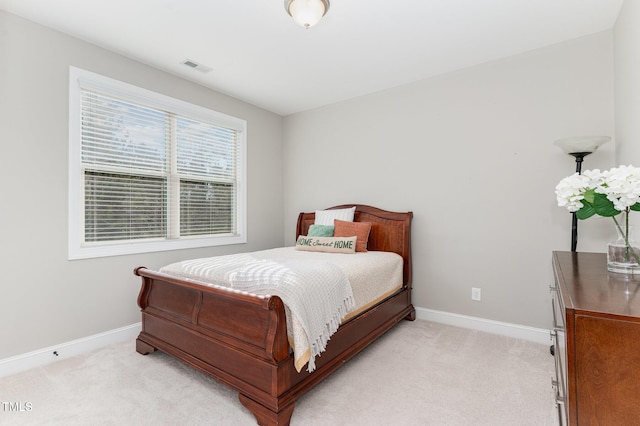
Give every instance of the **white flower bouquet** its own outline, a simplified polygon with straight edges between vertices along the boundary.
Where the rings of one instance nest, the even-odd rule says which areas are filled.
[[[636,250],[631,246],[629,238],[629,211],[640,211],[640,169],[632,166],[620,166],[603,172],[597,169],[585,171],[581,174],[576,173],[561,180],[555,189],[558,205],[566,208],[571,212],[575,212],[578,219],[583,220],[596,215],[612,218],[621,237],[624,241],[624,253],[625,261],[630,261],[632,256],[636,264],[640,267],[640,259]],[[620,217],[620,213],[626,213]]]

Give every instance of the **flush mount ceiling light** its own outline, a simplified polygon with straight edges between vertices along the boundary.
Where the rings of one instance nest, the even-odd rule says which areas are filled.
[[[307,29],[317,24],[326,13],[328,11],[330,4],[329,0],[285,0],[284,5],[287,12],[294,20],[299,25]]]

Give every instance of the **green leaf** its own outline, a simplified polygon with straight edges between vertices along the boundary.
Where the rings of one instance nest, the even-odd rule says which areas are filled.
[[[596,214],[596,212],[592,204],[586,200],[582,200],[583,207],[579,210],[576,213],[576,217],[581,220],[584,220],[589,218]]]
[[[637,203],[631,206],[630,209],[634,211],[640,211],[640,202],[638,203]]]
[[[584,196],[584,201],[585,199],[588,203],[593,204],[595,195],[596,194],[594,189],[589,189],[585,191]]]
[[[612,217],[617,215],[621,212],[619,210],[615,209],[614,204],[609,200],[607,198],[605,194],[594,193],[594,199],[593,206],[595,210],[596,214],[605,217]]]

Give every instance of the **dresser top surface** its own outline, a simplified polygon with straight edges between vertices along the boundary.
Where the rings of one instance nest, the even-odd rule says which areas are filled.
[[[580,311],[596,312],[608,315],[623,316],[635,321],[640,319],[640,275],[631,275],[609,272],[606,266],[606,253],[590,253],[555,251],[553,255],[553,266],[563,298],[565,308]]]

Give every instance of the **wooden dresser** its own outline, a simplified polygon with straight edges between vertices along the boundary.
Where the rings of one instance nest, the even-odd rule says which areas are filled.
[[[606,255],[598,253],[553,252],[553,267],[555,278],[555,286],[551,288],[553,297],[554,329],[552,333],[556,365],[556,376],[554,382],[560,425],[640,425],[640,277],[608,272],[606,268]]]

